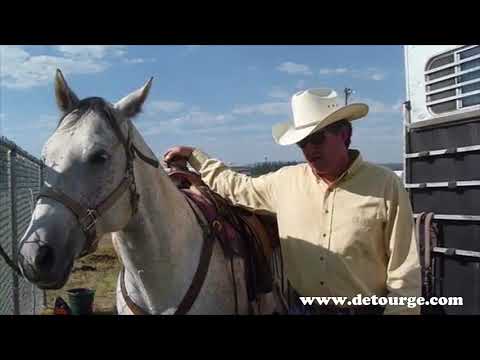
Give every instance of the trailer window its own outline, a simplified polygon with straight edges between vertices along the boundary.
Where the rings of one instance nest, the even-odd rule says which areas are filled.
[[[464,59],[470,57],[480,54],[480,45],[469,50],[466,50],[460,53],[460,59]]]
[[[475,45],[473,46],[466,46],[459,49],[442,54],[431,59],[427,65],[425,72],[426,88],[426,98],[427,106],[432,113],[438,114],[460,110],[467,107],[476,106],[480,105],[480,46]]]
[[[470,96],[463,99],[463,105],[464,107],[468,106],[477,105],[475,104],[480,104],[480,95],[477,94],[477,95]]]

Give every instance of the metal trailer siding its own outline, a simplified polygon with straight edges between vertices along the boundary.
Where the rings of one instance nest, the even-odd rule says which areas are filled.
[[[434,261],[433,296],[463,297],[464,306],[443,306],[443,311],[447,314],[480,314],[480,112],[477,106],[455,111],[438,116],[429,111],[426,101],[425,72],[427,63],[432,57],[461,46],[416,46],[405,47],[405,56],[407,100],[404,112],[404,152],[405,186],[409,192],[414,213],[435,212],[434,223],[438,229],[437,247],[431,250]]]

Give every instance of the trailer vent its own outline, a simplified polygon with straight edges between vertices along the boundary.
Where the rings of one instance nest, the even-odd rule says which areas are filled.
[[[438,114],[460,110],[464,108],[480,105],[480,45],[473,45],[454,50],[435,57],[428,62],[425,73],[426,89],[426,103],[429,110],[434,114]]]

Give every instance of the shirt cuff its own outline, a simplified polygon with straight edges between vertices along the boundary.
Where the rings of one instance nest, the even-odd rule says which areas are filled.
[[[202,166],[209,158],[209,156],[205,153],[198,149],[195,149],[192,153],[188,159],[188,163],[198,172],[199,172]]]

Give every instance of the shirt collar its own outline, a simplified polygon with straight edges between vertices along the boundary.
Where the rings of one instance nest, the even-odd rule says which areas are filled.
[[[335,182],[329,185],[322,179],[316,176],[312,168],[311,171],[314,176],[317,180],[317,183],[322,183],[327,189],[331,189],[336,186],[342,181],[346,180],[357,173],[363,164],[364,163],[363,159],[359,150],[352,149],[348,151],[350,158],[353,158],[354,160],[346,171],[343,172]]]
[[[353,158],[354,160],[350,166],[344,173],[341,177],[354,175],[360,168],[363,164],[364,162],[362,157],[360,151],[354,149],[350,150],[349,149],[349,154],[350,158]]]

